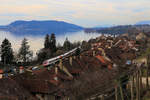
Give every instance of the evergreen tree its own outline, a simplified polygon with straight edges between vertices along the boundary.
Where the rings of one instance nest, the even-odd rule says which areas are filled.
[[[53,56],[50,49],[46,49],[44,48],[40,50],[37,54],[38,60],[39,62],[43,62],[43,61],[52,57]]]
[[[50,48],[50,36],[47,34],[45,38],[44,47],[46,49]]]
[[[73,48],[77,47],[81,45],[81,42],[77,41],[79,42],[75,42],[72,44]]]
[[[45,49],[41,49],[37,54],[38,59],[38,63],[39,61],[40,63],[47,59],[47,52],[45,52]]]
[[[19,50],[18,57],[19,55],[20,60],[23,60],[21,61],[26,62],[32,59],[33,55],[33,52],[29,50],[30,46],[29,47],[28,42],[26,38],[24,38],[22,42],[21,47]]]
[[[80,55],[81,52],[79,48],[78,47],[75,53],[76,56]]]
[[[54,33],[52,33],[50,39],[50,48],[53,54],[54,53],[56,52],[56,38]]]
[[[67,37],[66,40],[64,42],[63,47],[65,51],[69,51],[71,49],[72,45],[70,41],[69,41]]]
[[[37,54],[38,58],[38,62],[39,60],[40,62],[50,58],[54,56],[56,52],[56,40],[55,35],[53,32],[50,37],[48,34],[47,34],[45,38],[44,47],[44,48],[40,50],[41,51]]]
[[[85,41],[83,41],[81,47],[83,50],[89,50],[91,47],[90,43],[89,43]]]
[[[1,59],[3,64],[11,64],[13,60],[14,56],[13,55],[13,51],[11,45],[11,44],[8,39],[5,38],[2,43],[1,48]]]

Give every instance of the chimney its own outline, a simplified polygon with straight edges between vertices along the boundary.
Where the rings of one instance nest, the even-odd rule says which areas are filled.
[[[72,57],[70,57],[69,60],[70,65],[72,66]]]
[[[96,53],[93,49],[93,56],[97,55],[96,54]]]
[[[58,73],[58,69],[59,68],[55,67],[55,72],[56,76]]]
[[[62,59],[60,59],[59,65],[63,70],[63,63]]]
[[[113,41],[111,41],[111,48],[113,45]]]
[[[74,56],[74,59],[76,59],[76,56]]]
[[[58,68],[56,66],[55,68],[55,73],[54,80],[57,81],[58,81],[58,77],[57,76],[58,72]]]

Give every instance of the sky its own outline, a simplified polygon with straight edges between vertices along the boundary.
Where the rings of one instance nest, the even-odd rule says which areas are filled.
[[[150,20],[150,0],[0,0],[1,1],[0,6],[0,25],[6,25],[16,20],[59,20],[68,22],[79,25],[85,27],[91,27],[103,25],[119,25],[130,24],[134,24],[139,21]]]

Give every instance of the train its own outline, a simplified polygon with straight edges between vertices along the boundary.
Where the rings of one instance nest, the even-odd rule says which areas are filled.
[[[47,60],[43,62],[43,66],[48,66],[54,64],[60,60],[61,59],[63,59],[70,56],[75,53],[77,49],[81,49],[81,46],[80,46],[78,47],[77,47],[61,55],[55,57]]]

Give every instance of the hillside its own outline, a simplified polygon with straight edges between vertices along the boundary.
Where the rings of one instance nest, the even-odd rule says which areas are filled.
[[[85,32],[88,33],[94,33],[92,32],[107,34],[121,34],[128,33],[130,31],[135,31],[133,32],[137,31],[137,33],[142,31],[149,32],[150,32],[150,25],[145,24],[143,25],[124,25],[116,26],[108,28],[97,28],[99,29],[89,28],[85,29]]]
[[[135,24],[138,25],[149,24],[150,26],[150,21],[140,21]]]
[[[53,21],[55,20],[47,21],[25,21],[19,20],[14,22],[13,22],[6,26],[0,26],[0,30],[3,31],[8,31],[14,34],[15,35],[19,36],[30,35],[44,35],[50,33],[48,34],[52,33],[55,33],[56,35],[61,34],[68,32],[75,32],[80,31],[84,28],[83,27],[76,25],[61,21]]]

